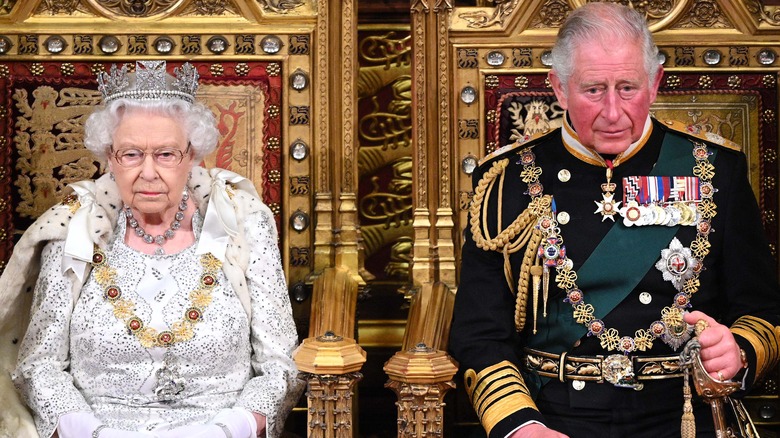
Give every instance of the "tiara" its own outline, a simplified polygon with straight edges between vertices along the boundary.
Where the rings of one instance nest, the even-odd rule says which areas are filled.
[[[116,99],[125,98],[140,100],[181,99],[193,104],[198,86],[198,71],[189,63],[185,63],[180,67],[174,68],[175,78],[166,73],[166,61],[150,60],[146,61],[137,61],[135,73],[128,73],[127,63],[118,68],[116,64],[112,65],[110,71],[99,73],[97,77],[98,89],[102,94],[104,104]]]

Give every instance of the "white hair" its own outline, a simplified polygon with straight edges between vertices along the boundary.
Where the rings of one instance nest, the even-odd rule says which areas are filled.
[[[577,48],[590,44],[599,44],[603,41],[612,38],[618,41],[637,42],[641,44],[645,68],[650,84],[654,83],[659,68],[658,49],[648,28],[645,18],[635,10],[626,6],[616,3],[588,3],[572,12],[558,32],[558,37],[551,53],[553,68],[565,89],[574,68],[573,54]]]
[[[100,159],[107,160],[109,156],[113,141],[113,135],[125,114],[129,112],[143,112],[170,117],[181,121],[196,162],[213,151],[217,145],[219,134],[214,113],[199,102],[192,104],[180,99],[138,100],[123,98],[111,101],[107,105],[97,108],[88,118],[84,127],[84,146]]]

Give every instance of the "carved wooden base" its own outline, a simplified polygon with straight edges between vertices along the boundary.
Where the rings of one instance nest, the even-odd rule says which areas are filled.
[[[384,369],[390,379],[385,385],[396,393],[398,400],[398,437],[420,438],[425,437],[443,437],[443,400],[445,393],[456,386],[452,379],[457,371],[457,365],[445,352],[428,348],[421,344],[414,349],[397,353],[385,364]]]
[[[309,373],[300,373],[300,377],[308,382],[307,394],[308,406],[307,422],[309,438],[353,438],[352,390],[353,386],[362,379],[362,375],[359,371],[346,374],[338,375],[320,375]]]
[[[444,405],[443,400],[445,393],[455,387],[455,382],[451,381],[429,384],[412,384],[391,380],[384,385],[393,390],[398,398],[398,438],[442,437],[444,420],[443,409]]]
[[[352,438],[353,415],[352,410],[352,387],[363,378],[359,371],[365,361],[366,352],[352,338],[344,338],[329,331],[316,338],[308,338],[303,341],[294,358],[300,372],[299,377],[307,381],[308,425],[308,438]]]

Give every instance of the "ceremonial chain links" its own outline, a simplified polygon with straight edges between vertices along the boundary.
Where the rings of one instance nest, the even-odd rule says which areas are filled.
[[[194,327],[202,318],[204,310],[208,307],[212,300],[212,292],[217,283],[217,274],[223,263],[210,253],[202,254],[200,261],[204,271],[200,278],[199,284],[189,293],[190,303],[181,320],[174,323],[169,330],[159,332],[154,328],[146,326],[143,320],[135,314],[135,302],[124,297],[122,291],[116,283],[117,270],[110,266],[106,254],[95,245],[92,260],[94,268],[92,276],[103,289],[103,298],[112,305],[114,316],[124,324],[130,333],[138,338],[142,346],[146,348],[157,347],[168,347],[178,342],[182,342],[192,339],[194,335]]]
[[[577,274],[573,267],[573,263],[566,255],[558,224],[554,217],[554,212],[549,216],[544,215],[539,218],[537,227],[544,235],[538,254],[545,258],[544,263],[556,269],[555,282],[560,289],[567,293],[564,301],[572,306],[574,319],[588,329],[588,336],[595,336],[599,338],[601,347],[608,351],[620,351],[626,355],[637,350],[645,351],[651,348],[655,339],[660,338],[677,349],[668,338],[680,336],[688,331],[687,325],[683,320],[683,311],[691,306],[692,297],[700,287],[699,274],[704,268],[703,260],[710,250],[709,235],[712,231],[711,220],[717,213],[713,197],[715,190],[711,182],[716,170],[708,160],[710,154],[705,144],[694,142],[693,155],[696,161],[692,173],[699,178],[702,186],[702,199],[696,209],[700,216],[696,224],[697,234],[691,244],[691,252],[695,260],[692,276],[683,282],[671,305],[661,309],[661,319],[651,323],[648,329],[638,329],[633,337],[620,335],[617,329],[607,327],[603,321],[594,317],[594,306],[585,302],[585,293],[576,284]],[[520,177],[528,186],[527,194],[531,197],[531,205],[543,195],[543,187],[539,180],[543,170],[535,164],[535,156],[530,147],[519,152],[520,158],[519,162],[523,167]]]

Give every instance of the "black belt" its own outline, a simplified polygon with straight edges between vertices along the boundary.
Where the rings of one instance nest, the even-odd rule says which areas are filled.
[[[641,389],[641,381],[664,379],[683,377],[684,373],[680,365],[679,355],[669,356],[628,356],[621,354],[580,357],[570,356],[566,353],[556,354],[525,348],[525,369],[541,376],[557,379],[562,382],[571,381],[589,381],[601,383],[606,381],[616,386],[637,389]]]

